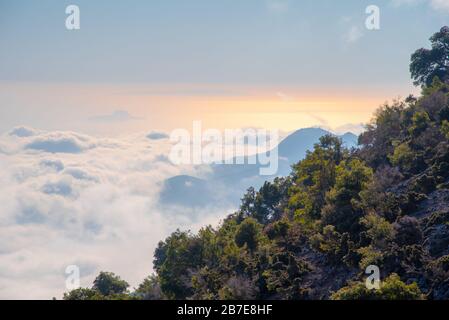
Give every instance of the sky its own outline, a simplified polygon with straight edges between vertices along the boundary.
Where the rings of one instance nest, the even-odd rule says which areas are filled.
[[[37,126],[41,129],[68,129],[97,133],[114,133],[152,129],[165,130],[190,126],[193,120],[201,120],[211,127],[274,127],[288,131],[312,125],[334,127],[368,122],[375,108],[386,101],[418,91],[411,84],[408,68],[411,52],[428,44],[429,36],[447,23],[449,16],[448,0],[348,0],[342,1],[248,0],[244,1],[230,0],[215,1],[199,0],[106,1],[0,0],[0,133],[19,125]],[[66,8],[71,3],[80,7],[81,30],[65,30]],[[380,30],[365,29],[366,7],[374,3],[380,7]]]
[[[89,286],[100,270],[116,272],[135,287],[152,272],[152,256],[157,243],[178,228],[194,231],[207,224],[217,225],[235,206],[214,203],[193,211],[183,207],[166,210],[159,205],[159,195],[166,179],[182,174],[203,177],[211,169],[206,166],[175,166],[167,159],[171,145],[167,137],[173,129],[192,127],[192,121],[202,121],[203,128],[227,129],[255,127],[280,130],[283,134],[303,127],[320,126],[338,132],[360,132],[361,124],[369,121],[375,109],[385,102],[420,91],[412,85],[408,69],[411,52],[429,45],[429,37],[449,21],[449,0],[302,0],[150,0],[88,0],[0,0],[0,299],[41,299],[60,298],[67,289],[65,268],[74,264],[81,268],[81,286]],[[373,4],[380,7],[380,30],[371,31],[365,28],[366,7]],[[65,8],[71,4],[79,5],[81,30],[67,30]]]

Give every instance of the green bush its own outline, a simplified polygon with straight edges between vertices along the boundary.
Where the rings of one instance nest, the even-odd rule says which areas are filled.
[[[377,289],[369,290],[364,283],[358,282],[353,283],[348,286],[343,288],[332,294],[331,299],[334,300],[422,300],[424,297],[416,283],[413,283],[408,285],[401,281],[400,277],[396,274],[392,274],[381,283],[381,287],[378,291]]]

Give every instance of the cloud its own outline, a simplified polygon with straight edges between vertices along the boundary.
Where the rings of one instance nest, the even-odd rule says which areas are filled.
[[[76,133],[70,132],[53,132],[39,135],[26,144],[25,149],[37,150],[52,153],[80,153],[95,146],[95,145],[88,136],[82,135]]]
[[[289,102],[294,101],[294,97],[291,96],[283,92],[279,91],[280,92],[276,92],[276,96],[282,101],[285,102]]]
[[[177,97],[216,96],[238,97],[242,96],[246,96],[250,93],[241,89],[230,88],[226,88],[214,86],[208,86],[202,85],[198,87],[185,86],[179,86],[167,88],[149,89],[123,90],[116,92],[117,95],[150,96],[164,96]]]
[[[66,179],[62,179],[58,181],[46,183],[41,189],[43,193],[50,195],[54,194],[55,195],[59,195],[67,197],[68,196],[73,196],[73,190],[70,181]]]
[[[338,134],[344,134],[348,132],[349,132],[353,133],[357,135],[360,134],[365,131],[365,126],[363,123],[353,124],[355,123],[351,123],[343,125],[342,125],[332,129],[330,130]]]
[[[158,204],[159,194],[165,180],[182,173],[196,175],[196,167],[177,167],[168,162],[166,156],[171,145],[166,140],[151,140],[151,149],[146,134],[128,136],[118,139],[100,138],[73,132],[46,132],[30,129],[35,134],[23,137],[7,134],[0,137],[0,145],[7,146],[8,153],[0,155],[0,282],[0,299],[50,299],[54,296],[60,298],[65,290],[65,268],[69,265],[79,265],[81,273],[81,286],[89,286],[98,272],[102,270],[117,272],[135,287],[152,272],[152,254],[158,242],[178,228],[197,230],[204,225],[217,223],[227,212],[225,208],[212,207],[186,214],[182,208],[173,212],[164,211]]]
[[[124,122],[132,120],[136,120],[140,118],[131,115],[128,111],[122,110],[116,110],[110,114],[95,116],[96,117],[91,117],[90,120],[100,122]]]
[[[20,127],[16,127],[12,129],[9,133],[10,136],[25,137],[30,137],[38,133],[37,132],[37,131],[31,128],[30,128],[22,126]]]
[[[169,137],[169,135],[165,133],[161,132],[157,132],[153,131],[147,135],[147,138],[151,140],[157,140],[168,139]]]
[[[358,26],[351,26],[349,30],[346,32],[344,36],[344,40],[349,43],[354,43],[356,42],[363,37],[363,33],[360,27]]]
[[[59,160],[53,160],[45,159],[41,161],[40,162],[40,166],[45,168],[49,168],[58,172],[62,171],[64,168],[64,164]]]
[[[64,173],[71,176],[72,177],[79,180],[91,181],[98,182],[98,178],[92,175],[81,169],[75,168],[70,168],[66,170],[65,169]]]

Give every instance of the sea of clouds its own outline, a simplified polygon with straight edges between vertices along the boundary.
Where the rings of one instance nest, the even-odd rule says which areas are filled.
[[[165,133],[135,134],[112,139],[86,135],[74,132],[47,132],[24,127],[18,127],[0,136],[0,299],[43,299],[60,298],[65,291],[66,267],[70,265],[79,265],[81,273],[81,286],[89,286],[100,270],[113,271],[129,282],[132,286],[136,286],[152,272],[153,253],[157,243],[178,228],[193,231],[207,224],[215,225],[225,216],[227,208],[204,208],[202,212],[185,210],[163,210],[158,203],[158,198],[165,179],[181,174],[199,175],[204,168],[174,166],[167,160],[170,144]]]

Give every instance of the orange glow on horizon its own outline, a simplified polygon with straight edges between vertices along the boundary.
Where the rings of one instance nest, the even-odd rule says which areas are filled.
[[[25,105],[32,111],[44,108],[49,117],[70,117],[71,121],[63,128],[64,122],[54,121],[62,126],[57,129],[96,131],[109,130],[114,132],[115,128],[121,131],[171,130],[175,128],[190,128],[193,120],[202,120],[204,127],[222,129],[226,128],[257,127],[290,131],[305,127],[318,126],[333,128],[349,124],[365,123],[370,120],[374,111],[383,103],[396,97],[398,92],[403,92],[404,98],[408,93],[408,88],[393,88],[388,92],[367,88],[328,88],[262,87],[212,85],[202,85],[90,84],[47,84],[25,83],[0,83],[0,87],[17,96],[18,103]],[[132,121],[103,124],[84,121],[99,115],[108,114],[116,110],[126,110],[133,117]]]

